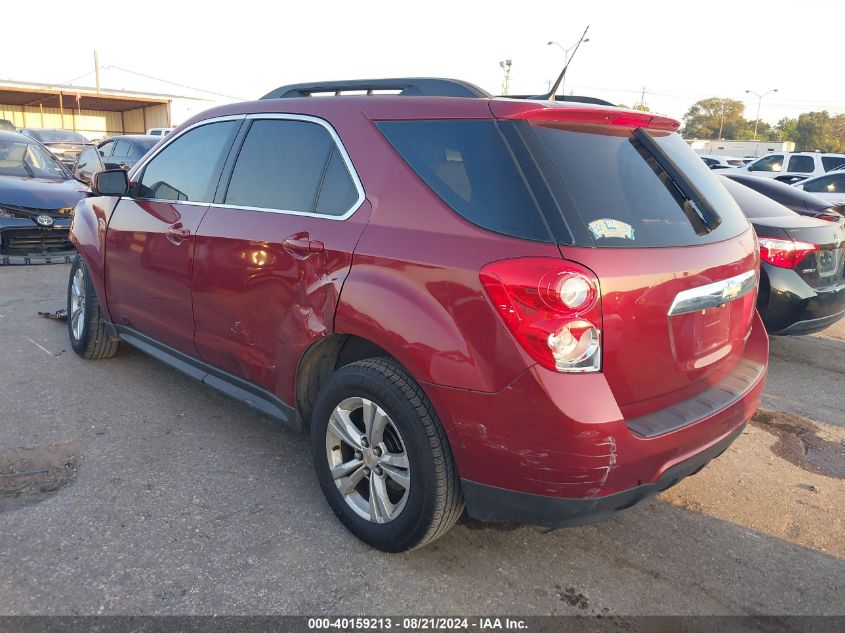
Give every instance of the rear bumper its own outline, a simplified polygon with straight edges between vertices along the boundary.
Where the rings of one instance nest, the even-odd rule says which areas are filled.
[[[553,527],[586,523],[602,519],[646,499],[691,474],[727,448],[759,406],[766,373],[768,342],[761,320],[756,314],[752,331],[737,367],[758,366],[754,375],[742,380],[739,390],[701,410],[702,399],[696,398],[667,407],[679,415],[689,407],[698,411],[680,424],[668,424],[662,430],[651,424],[645,433],[637,432],[639,426],[624,417],[603,374],[561,374],[534,366],[502,391],[491,395],[426,385],[426,389],[446,427],[462,481],[469,514],[477,519],[531,523]],[[665,421],[660,410],[651,422]]]
[[[822,289],[813,289],[794,270],[775,267],[763,262],[761,269],[768,279],[769,287],[767,305],[761,306],[765,325],[769,333],[776,335],[786,335],[807,334],[822,330],[836,322],[845,316],[845,282],[841,282]]]
[[[713,459],[722,454],[742,432],[744,424],[733,432],[694,456],[666,470],[654,483],[642,484],[629,489],[608,495],[589,499],[571,499],[524,493],[490,486],[462,479],[462,488],[468,514],[478,520],[492,522],[523,523],[552,528],[571,527],[608,519],[622,511],[633,507],[676,484],[682,479],[699,471]]]

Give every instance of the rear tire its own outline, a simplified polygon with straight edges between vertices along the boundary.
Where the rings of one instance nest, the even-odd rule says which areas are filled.
[[[459,481],[445,433],[430,402],[421,389],[401,367],[390,359],[367,359],[338,369],[318,395],[311,423],[312,454],[318,481],[329,504],[342,523],[361,540],[375,548],[388,552],[401,552],[422,546],[444,535],[459,518],[464,508]]]
[[[118,350],[119,340],[110,336],[106,329],[106,324],[101,315],[101,311],[87,267],[81,257],[77,256],[70,269],[67,298],[67,324],[71,346],[76,353],[87,359],[100,359],[113,357]]]

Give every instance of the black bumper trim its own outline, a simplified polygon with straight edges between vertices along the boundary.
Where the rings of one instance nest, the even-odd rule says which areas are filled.
[[[841,311],[834,314],[814,319],[810,319],[796,322],[785,328],[776,332],[771,332],[772,335],[798,335],[814,333],[823,330],[845,317],[845,311]]]
[[[739,436],[745,427],[744,422],[741,427],[693,457],[670,468],[654,483],[645,484],[606,496],[586,499],[560,498],[513,491],[462,479],[461,484],[468,514],[479,521],[529,524],[552,528],[577,526],[602,521],[638,504],[678,483],[682,479],[697,472],[709,462],[723,453]]]
[[[764,375],[766,370],[766,364],[754,361],[746,358],[739,361],[730,374],[717,383],[692,398],[643,416],[626,420],[626,424],[632,432],[642,437],[651,438],[691,425],[710,415],[715,411],[723,410],[735,403],[756,386]]]

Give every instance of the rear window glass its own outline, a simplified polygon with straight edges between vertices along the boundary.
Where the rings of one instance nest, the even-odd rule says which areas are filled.
[[[447,204],[456,212],[474,224],[499,233],[539,241],[551,241],[550,235],[532,196],[494,121],[490,120],[451,120],[417,121],[379,122],[378,127],[392,145],[419,177]]]
[[[32,130],[31,133],[35,139],[42,143],[65,143],[84,144],[88,143],[87,139],[80,134],[75,132],[60,130]]]
[[[825,171],[830,171],[845,164],[845,156],[823,156],[821,159]]]
[[[554,165],[565,195],[558,194],[558,202],[569,221],[583,221],[588,227],[596,245],[602,247],[656,247],[704,244],[735,237],[747,228],[748,224],[737,205],[709,168],[677,134],[651,133],[652,138],[694,185],[721,218],[721,223],[713,230],[702,235],[697,234],[683,207],[685,201],[667,175],[633,138],[629,130],[594,130],[539,124],[533,127],[542,147]]]

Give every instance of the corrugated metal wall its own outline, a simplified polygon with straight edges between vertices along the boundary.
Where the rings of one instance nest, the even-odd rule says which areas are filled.
[[[0,105],[0,119],[7,119],[19,128],[29,127],[34,128],[75,130],[92,139],[97,139],[119,134],[142,134],[148,129],[154,127],[167,127],[167,115],[168,109],[166,104],[158,104],[123,112],[118,112],[65,108],[63,118],[59,108],[45,108],[41,109],[37,106]]]

